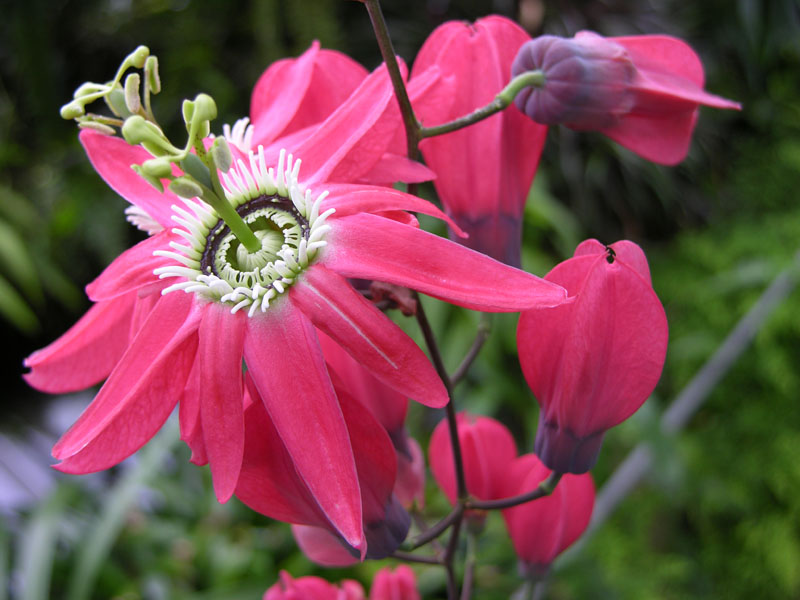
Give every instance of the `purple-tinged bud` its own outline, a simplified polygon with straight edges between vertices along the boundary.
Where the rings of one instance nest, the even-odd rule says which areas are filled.
[[[587,32],[569,39],[546,35],[527,42],[520,49],[512,65],[513,77],[528,71],[541,70],[546,82],[542,87],[528,87],[518,94],[514,102],[518,108],[536,122],[549,125],[562,123],[575,129],[594,130],[610,127],[631,110],[635,99],[630,85],[636,74],[636,68],[623,46],[593,33]]]

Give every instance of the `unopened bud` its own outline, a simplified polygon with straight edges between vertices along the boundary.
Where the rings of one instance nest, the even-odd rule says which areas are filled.
[[[143,45],[139,45],[126,59],[126,63],[127,61],[133,67],[141,69],[145,64],[145,62],[148,57],[150,52],[148,47]]]
[[[158,67],[158,60],[156,56],[149,56],[146,61],[144,67],[146,83],[153,94],[158,94],[161,90],[161,85]]]
[[[149,175],[144,172],[140,165],[135,164],[130,166],[134,171],[144,179],[159,192],[163,193],[164,189],[160,179],[153,177]]]
[[[169,146],[169,142],[158,126],[138,115],[134,115],[126,119],[122,127],[122,134],[124,138],[129,144],[136,145],[143,144],[148,151],[155,155],[159,156],[169,153],[164,149]]]
[[[233,163],[234,159],[233,155],[227,141],[224,137],[218,137],[215,140],[211,148],[211,153],[217,168],[224,173],[230,169]]]
[[[81,102],[73,101],[62,106],[60,110],[60,114],[63,119],[67,120],[71,120],[79,117],[83,115],[85,111],[84,106]]]
[[[170,161],[165,158],[156,158],[145,161],[141,166],[142,172],[152,177],[160,179],[170,177],[172,174],[172,169]]]
[[[187,177],[179,177],[172,181],[169,186],[170,191],[183,198],[190,199],[196,197],[201,197],[203,192],[201,187],[191,179]]]
[[[128,110],[133,114],[138,113],[141,108],[140,89],[140,77],[138,73],[132,73],[125,79],[124,92],[125,103]]]
[[[548,125],[562,123],[575,129],[600,130],[611,126],[630,111],[635,100],[631,85],[637,71],[625,47],[591,32],[581,32],[572,39],[546,35],[527,42],[521,47],[512,65],[512,75],[516,76],[524,72],[538,70],[543,72],[545,81],[542,87],[527,87],[516,96],[515,103],[520,110],[537,122]]]

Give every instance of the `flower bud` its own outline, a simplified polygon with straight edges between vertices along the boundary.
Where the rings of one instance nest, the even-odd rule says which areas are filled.
[[[362,586],[353,580],[344,580],[340,586],[330,583],[321,578],[313,576],[302,577],[295,579],[285,571],[280,571],[280,580],[267,590],[263,596],[263,600],[365,600]]]
[[[544,73],[545,83],[542,87],[527,87],[516,96],[515,103],[521,111],[537,122],[548,125],[562,123],[576,129],[601,129],[614,125],[621,117],[629,112],[633,103],[633,95],[630,85],[637,72],[624,47],[593,34],[569,39],[546,35],[523,44],[512,65],[512,74],[515,76],[527,71],[540,70]]]
[[[173,180],[169,185],[169,190],[182,198],[189,199],[196,197],[202,197],[202,188],[189,177],[180,177]]]
[[[416,579],[413,570],[409,567],[405,565],[400,565],[393,572],[390,567],[386,567],[377,572],[374,578],[370,591],[369,600],[420,600],[421,596],[417,588]]]
[[[551,124],[560,123],[577,130],[597,130],[644,158],[660,164],[676,164],[686,156],[700,105],[726,109],[741,109],[739,104],[704,91],[704,69],[696,53],[683,41],[669,36],[657,35],[605,38],[595,33],[584,31],[569,39],[545,36],[523,45],[513,64],[512,73],[516,75],[531,70],[541,70],[546,82],[540,87],[523,89],[515,100],[517,106],[534,121]]]
[[[520,363],[525,377],[541,408],[534,450],[548,468],[564,473],[584,473],[594,465],[606,430],[629,418],[650,395],[659,379],[666,355],[668,332],[664,310],[652,287],[646,259],[641,249],[631,242],[621,241],[606,247],[596,240],[587,240],[580,244],[572,258],[557,265],[545,278],[566,288],[573,301],[551,309],[524,311],[520,317],[517,336]]]
[[[520,565],[524,575],[532,577],[540,577],[546,573],[553,560],[577,540],[589,524],[594,504],[595,489],[590,474],[564,475],[554,490],[552,494],[502,511],[507,528],[516,552],[520,559]],[[550,476],[550,472],[533,453],[519,457],[506,468],[503,484],[504,496],[513,496],[529,492]]]
[[[489,417],[477,416],[466,413],[458,413],[457,418],[458,437],[461,445],[463,464],[467,488],[470,495],[482,500],[501,498],[500,483],[509,463],[515,459],[517,454],[515,443],[511,434],[501,423]],[[434,430],[429,447],[429,462],[435,479],[452,503],[456,502],[456,477],[448,424],[447,420],[442,420]]]

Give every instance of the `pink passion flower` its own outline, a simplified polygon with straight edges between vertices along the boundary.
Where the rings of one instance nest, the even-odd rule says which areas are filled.
[[[364,551],[362,505],[356,466],[348,430],[316,336],[318,327],[381,381],[403,395],[437,408],[448,402],[445,388],[421,349],[349,284],[348,277],[383,281],[410,288],[473,309],[507,312],[564,302],[564,289],[421,230],[405,210],[446,217],[428,202],[389,188],[346,181],[391,181],[419,174],[408,160],[387,152],[400,121],[384,67],[372,73],[320,123],[281,136],[241,159],[223,176],[225,197],[262,242],[260,251],[247,253],[213,209],[202,202],[156,191],[129,168],[152,157],[144,150],[117,138],[85,130],[80,137],[94,166],[111,187],[154,220],[151,230],[164,229],[120,255],[86,290],[96,305],[63,337],[27,359],[29,384],[46,391],[68,391],[107,379],[92,403],[52,450],[61,471],[83,474],[111,467],[137,450],[156,433],[180,400],[182,438],[201,435],[218,499],[227,501],[237,488],[245,453],[244,365],[294,467],[325,516],[349,546]],[[297,118],[297,112],[278,109],[275,119]],[[297,159],[281,150],[289,144],[297,151]],[[422,94],[432,79],[417,84]],[[284,73],[285,84],[290,85],[291,68]],[[303,157],[304,176],[301,180],[299,155]]]
[[[584,473],[594,465],[606,430],[629,418],[651,394],[661,375],[667,348],[668,330],[665,312],[652,287],[647,261],[640,247],[630,241],[619,241],[607,247],[594,239],[581,242],[572,257],[553,268],[545,278],[565,287],[574,301],[557,307],[522,312],[518,325],[517,338],[520,363],[525,377],[541,408],[534,450],[548,468],[563,473]]]
[[[520,266],[521,224],[523,210],[546,138],[547,127],[533,122],[513,106],[502,112],[464,129],[423,140],[419,146],[427,164],[436,172],[435,187],[447,213],[470,237],[459,242],[513,266]],[[447,101],[414,106],[424,126],[438,125],[457,118],[491,102],[511,79],[511,64],[519,49],[531,37],[518,25],[505,17],[489,16],[472,24],[460,21],[448,22],[437,28],[425,42],[415,60],[412,72],[412,82],[433,66],[438,67],[445,78],[450,78],[451,94]]]
[[[702,64],[693,49],[681,39],[663,35],[650,35],[606,38],[593,32],[583,31],[570,38],[542,36],[525,44],[514,61],[512,71],[515,76],[527,71],[541,70],[546,78],[543,86],[526,88],[515,99],[516,106],[534,120],[547,125],[560,123],[577,130],[596,130],[643,157],[657,163],[672,165],[685,159],[701,105],[724,109],[741,109],[739,104],[704,91],[704,72]]]

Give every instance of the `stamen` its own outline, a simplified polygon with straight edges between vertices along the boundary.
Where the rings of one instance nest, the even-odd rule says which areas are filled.
[[[328,244],[323,238],[331,228],[324,222],[335,210],[330,208],[319,214],[327,191],[315,197],[298,182],[301,161],[281,149],[276,168],[267,168],[264,147],[260,146],[256,152],[249,152],[247,160],[238,160],[222,178],[226,198],[261,242],[261,249],[251,252],[244,247],[210,206],[200,200],[184,200],[184,206],[174,205],[172,219],[181,226],[172,230],[189,244],[169,243],[174,251],[160,250],[155,254],[175,262],[154,271],[159,278],[174,277],[187,279],[165,289],[162,293],[183,290],[230,306],[233,313],[246,308],[249,316],[266,311],[273,300],[285,293],[314,259],[318,251]],[[238,122],[233,131],[225,130],[226,137],[237,135]]]

